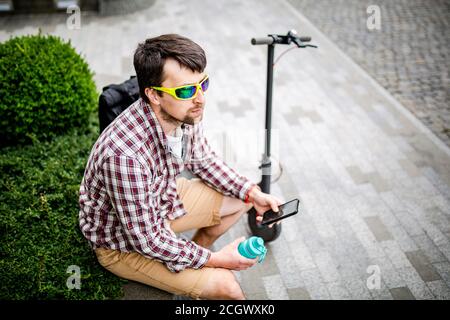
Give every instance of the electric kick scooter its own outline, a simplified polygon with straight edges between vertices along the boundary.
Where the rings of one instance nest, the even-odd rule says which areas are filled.
[[[271,131],[272,109],[273,67],[274,69],[274,57],[275,45],[289,45],[293,43],[299,48],[303,48],[310,47],[317,48],[317,46],[306,43],[311,41],[311,37],[301,36],[297,36],[296,30],[291,30],[285,35],[270,34],[266,37],[262,38],[251,38],[251,45],[268,45],[267,76],[266,100],[265,123],[265,146],[260,167],[258,168],[262,170],[261,180],[258,185],[263,193],[270,193],[271,177]],[[248,211],[248,223],[253,235],[261,237],[267,242],[275,240],[281,234],[281,223],[275,223],[271,228],[262,225],[256,222],[256,210],[253,208]],[[294,47],[287,50],[296,48]]]

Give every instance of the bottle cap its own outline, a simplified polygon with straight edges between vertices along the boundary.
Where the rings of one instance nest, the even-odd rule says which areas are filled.
[[[248,258],[253,259],[257,257],[259,257],[258,263],[259,261],[259,263],[263,261],[266,255],[267,251],[267,250],[264,245],[264,240],[259,237],[253,236],[240,243],[238,249],[240,253],[240,254]]]

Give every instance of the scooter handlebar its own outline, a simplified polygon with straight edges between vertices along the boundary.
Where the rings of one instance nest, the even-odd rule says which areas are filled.
[[[271,37],[265,37],[263,38],[252,38],[251,40],[251,44],[254,45],[270,45],[274,43],[274,39]]]
[[[251,40],[251,44],[254,45],[270,45],[275,43],[288,44],[290,43],[289,40],[290,39],[297,43],[296,39],[300,40],[300,42],[310,42],[312,37],[306,36],[292,38],[288,38],[284,36],[280,36],[276,37],[277,41],[274,37],[270,36],[267,36],[269,37],[259,38],[252,38]]]

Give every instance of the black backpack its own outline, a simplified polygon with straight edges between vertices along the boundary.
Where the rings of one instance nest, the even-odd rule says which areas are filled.
[[[100,133],[122,112],[126,109],[139,98],[139,88],[136,76],[131,76],[130,79],[120,84],[111,84],[103,88],[102,93],[99,98],[99,111]]]

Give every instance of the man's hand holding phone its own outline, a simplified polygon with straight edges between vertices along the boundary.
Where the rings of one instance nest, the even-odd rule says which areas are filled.
[[[271,209],[264,213],[263,218],[262,225],[273,225],[273,223],[294,215],[298,213],[298,209],[300,201],[297,199],[293,199],[283,204],[278,208],[278,212],[275,212]]]
[[[278,208],[283,202],[278,198],[270,194],[264,193],[257,188],[253,187],[249,194],[249,198],[250,202],[252,202],[257,213],[256,219],[257,223],[261,223],[263,219],[263,216],[265,212],[271,209],[275,212],[278,212]],[[273,227],[272,223],[269,227]]]

